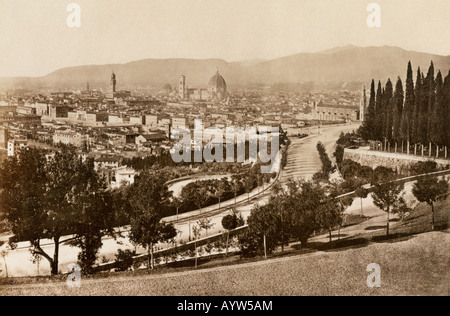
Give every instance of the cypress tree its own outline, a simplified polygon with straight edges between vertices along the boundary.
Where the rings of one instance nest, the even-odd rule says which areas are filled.
[[[444,81],[443,88],[443,110],[442,108],[443,114],[441,120],[443,121],[443,125],[446,126],[444,135],[445,157],[446,158],[448,158],[448,148],[450,145],[450,128],[448,128],[448,119],[450,116],[450,70]]]
[[[375,105],[375,97],[376,99],[375,90],[375,82],[376,81],[372,80],[371,85],[370,97],[369,101],[368,110],[368,120],[369,124],[368,124],[370,139],[374,140],[375,138],[376,140],[376,133],[375,129],[376,123],[376,117],[377,113]]]
[[[403,111],[404,93],[402,79],[401,81],[400,76],[397,81],[394,95],[393,100],[393,106],[394,106],[393,110],[392,135],[393,139],[396,143],[397,146],[398,142],[402,140],[400,132],[400,127]]]
[[[425,79],[425,84],[424,91],[425,97],[423,101],[423,107],[421,112],[422,114],[422,120],[423,124],[422,131],[424,134],[424,143],[429,144],[429,153],[431,156],[431,147],[432,143],[431,138],[431,126],[433,123],[432,118],[432,114],[434,109],[435,101],[435,84],[436,86],[434,75],[434,65],[432,61],[428,70],[427,75]]]
[[[383,121],[383,137],[388,141],[392,140],[393,113],[394,108],[393,91],[393,87],[392,83],[390,79],[388,79],[385,89],[383,97],[384,118]]]
[[[415,145],[415,155],[417,148],[417,144],[422,142],[422,135],[420,129],[420,114],[422,95],[422,85],[423,85],[421,69],[420,70],[420,66],[417,71],[417,76],[416,80],[414,104],[413,114],[411,122],[411,139]]]
[[[374,128],[375,124],[375,85],[374,80],[372,79],[370,96],[369,103],[367,111],[367,115],[365,116],[364,121],[362,125],[360,130],[362,137],[366,140],[374,140],[376,135],[375,134]]]
[[[407,142],[407,153],[409,156],[410,150],[410,145],[412,130],[412,124],[414,109],[414,101],[415,97],[414,90],[413,74],[411,62],[408,63],[405,96],[404,106],[403,110],[400,127],[400,136],[401,140]]]
[[[432,122],[429,126],[430,141],[436,145],[436,157],[440,156],[439,155],[439,149],[445,142],[445,129],[444,120],[442,120],[444,113],[444,100],[443,81],[441,72],[439,71],[436,77],[435,85],[436,85],[435,103],[432,108],[432,112],[430,116],[430,121]]]
[[[374,122],[375,137],[373,138],[376,140],[382,141],[383,139],[382,125],[384,108],[383,110],[383,92],[381,84],[379,80],[378,84],[375,103],[375,108],[376,116]]]

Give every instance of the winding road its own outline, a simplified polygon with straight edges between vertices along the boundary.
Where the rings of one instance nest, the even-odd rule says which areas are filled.
[[[293,138],[288,153],[288,160],[287,165],[278,178],[283,185],[290,179],[310,179],[314,173],[320,169],[321,163],[316,148],[317,142],[321,141],[325,146],[331,158],[335,147],[335,143],[341,132],[349,132],[358,128],[359,124],[332,126],[319,128],[315,127],[304,131],[310,135],[304,139]],[[204,208],[201,213],[199,210],[182,214],[177,218],[173,216],[165,218],[165,222],[173,222],[179,233],[178,242],[186,242],[192,234],[192,225],[202,218],[209,217],[214,226],[208,231],[208,235],[219,233],[224,231],[221,224],[221,219],[230,212],[231,207],[235,205],[234,199],[221,203],[221,209],[216,205]],[[18,243],[18,248],[10,252],[5,258],[8,268],[9,276],[29,276],[50,274],[48,261],[43,260],[38,264],[32,262],[28,243]],[[257,188],[251,192],[249,202],[247,194],[237,197],[236,202],[237,210],[246,218],[250,213],[254,205],[267,203],[270,193],[270,189],[262,192],[262,188]],[[104,238],[103,245],[99,255],[100,259],[114,260],[117,249],[136,249],[138,253],[145,253],[146,249],[135,248],[126,237],[116,239]],[[79,250],[66,244],[62,244],[60,248],[60,262],[59,267],[61,272],[65,272],[69,264],[76,262]],[[51,257],[53,254],[53,243],[49,240],[41,240],[42,247]],[[169,245],[162,244],[158,246],[162,249]],[[202,237],[206,236],[204,231]]]

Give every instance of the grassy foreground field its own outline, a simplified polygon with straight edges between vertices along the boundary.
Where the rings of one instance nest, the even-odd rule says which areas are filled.
[[[314,253],[300,256],[287,257],[233,266],[161,275],[140,275],[136,277],[112,277],[105,279],[82,280],[81,288],[70,288],[63,282],[44,284],[12,285],[1,285],[0,295],[185,295],[189,296],[206,295],[414,295],[450,295],[449,251],[450,239],[450,229],[439,232],[430,232],[396,242],[370,244],[366,247]],[[378,263],[381,268],[381,287],[370,289],[365,282],[369,274],[366,270],[369,263]]]
[[[156,269],[152,271],[142,270],[114,273],[101,273],[82,279],[81,289],[72,289],[67,287],[64,274],[53,277],[35,277],[0,279],[0,296],[7,295],[212,295],[450,295],[450,229],[450,198],[436,204],[436,224],[441,231],[430,232],[431,211],[428,205],[422,203],[403,221],[392,223],[391,238],[386,239],[384,228],[340,240],[335,240],[331,243],[310,243],[307,249],[299,248],[293,243],[285,253],[278,251],[268,261],[261,258],[241,259],[237,256],[222,257],[211,260],[201,260],[197,271],[192,270],[193,262],[180,263],[171,267]],[[381,288],[369,289],[365,283],[369,273],[366,269],[369,263],[378,263],[381,268]]]

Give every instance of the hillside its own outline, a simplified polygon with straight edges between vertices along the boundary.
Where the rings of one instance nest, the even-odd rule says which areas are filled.
[[[102,279],[83,279],[80,288],[68,288],[65,282],[38,283],[23,285],[8,285],[0,287],[0,295],[120,295],[209,296],[258,296],[285,295],[289,296],[310,295],[448,295],[448,255],[447,246],[450,241],[448,231],[420,234],[409,239],[390,243],[377,243],[361,248],[354,248],[324,252],[317,252],[307,255],[293,256],[224,267],[159,275],[113,276]],[[366,283],[369,273],[365,270],[370,263],[378,263],[381,268],[381,288],[369,288]]]
[[[61,69],[39,78],[0,78],[0,86],[19,88],[33,87],[46,88],[83,88],[89,80],[92,88],[108,88],[111,71],[117,74],[119,90],[131,85],[157,88],[162,87],[166,82],[175,86],[181,74],[187,75],[187,84],[192,87],[203,87],[218,68],[230,87],[259,84],[263,85],[286,84],[294,84],[302,82],[368,82],[373,78],[380,80],[405,76],[407,63],[410,59],[415,70],[420,65],[425,72],[432,59],[436,68],[445,73],[450,69],[450,56],[442,56],[404,50],[396,47],[366,47],[344,46],[316,53],[302,53],[266,61],[260,60],[237,62],[230,62],[220,59],[206,59],[202,60],[188,59],[148,59],[122,64],[96,65],[73,67]]]
[[[256,80],[259,78],[264,78],[265,83],[291,82],[306,81],[315,81],[366,82],[373,78],[377,80],[386,80],[387,78],[406,77],[406,65],[410,60],[415,70],[419,66],[426,71],[432,59],[435,64],[435,69],[441,69],[445,74],[450,68],[450,56],[447,57],[409,51],[394,47],[370,47],[366,48],[352,47],[344,47],[344,48],[327,51],[320,53],[306,53],[289,56],[269,61],[253,66],[249,69],[250,76],[249,80]]]

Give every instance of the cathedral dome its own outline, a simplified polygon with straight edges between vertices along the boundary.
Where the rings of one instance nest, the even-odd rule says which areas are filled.
[[[172,86],[168,83],[164,85],[163,90],[168,91],[172,91]]]
[[[208,91],[209,91],[217,93],[224,93],[227,91],[227,87],[225,79],[219,74],[219,71],[217,71],[217,73],[211,77],[211,78],[208,83]]]

